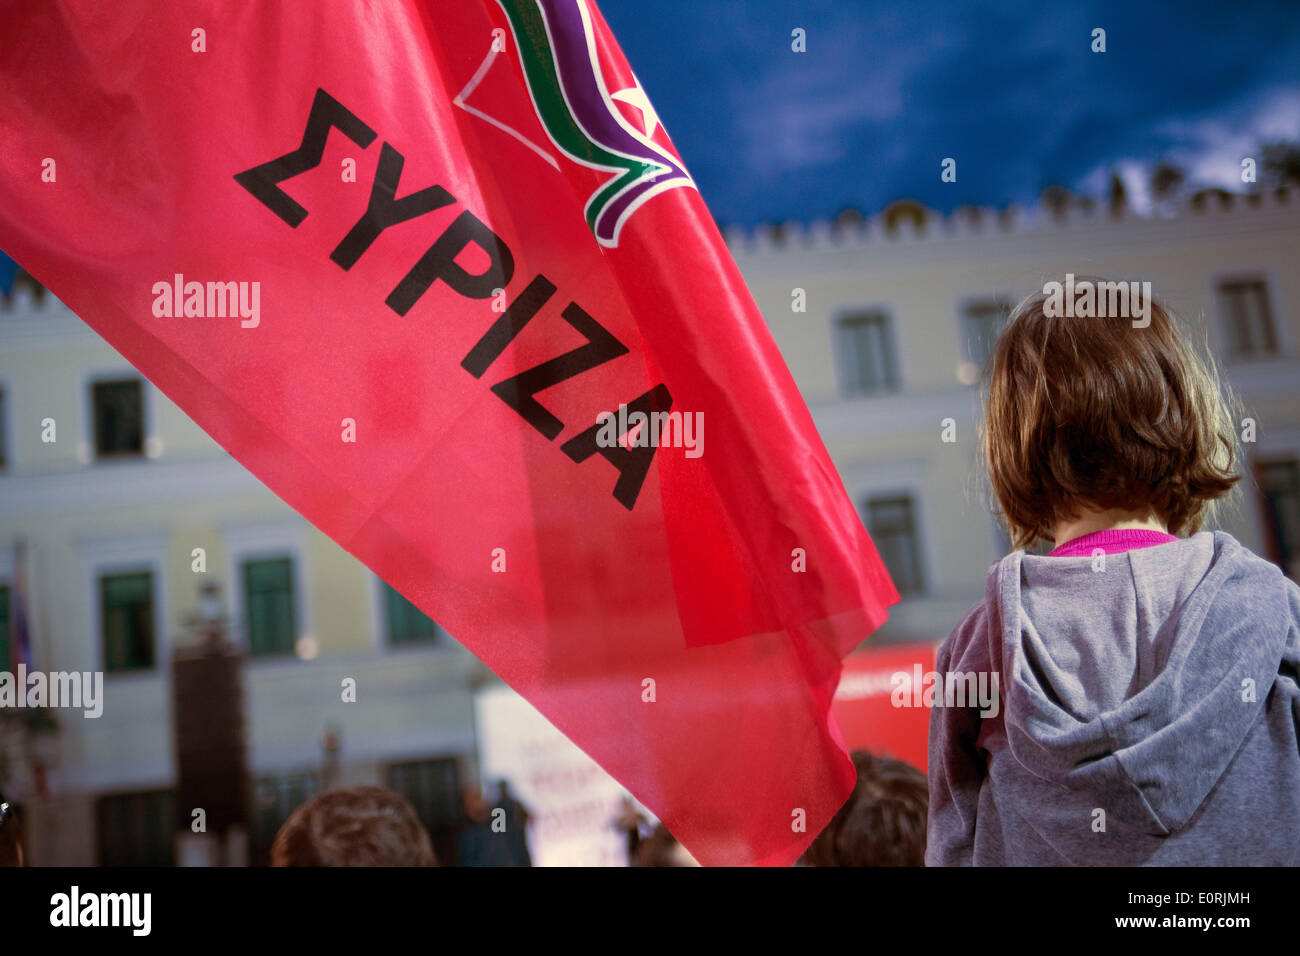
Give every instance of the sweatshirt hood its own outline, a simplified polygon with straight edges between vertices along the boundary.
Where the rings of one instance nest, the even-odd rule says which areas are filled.
[[[1044,557],[1017,552],[999,562],[989,586],[996,589],[991,633],[1001,637],[1002,706],[1008,745],[1017,760],[1037,776],[1073,790],[1124,795],[1105,812],[1147,832],[1166,836],[1185,826],[1224,775],[1266,702],[1286,646],[1290,616],[1285,581],[1279,570],[1221,532],[1202,532],[1184,540],[1095,558]]]

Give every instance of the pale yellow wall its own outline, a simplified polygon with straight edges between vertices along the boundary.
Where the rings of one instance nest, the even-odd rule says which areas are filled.
[[[309,560],[312,570],[312,588],[309,598],[313,607],[313,619],[321,654],[328,654],[363,650],[373,643],[370,610],[370,604],[374,600],[372,575],[360,562],[322,533],[313,530],[308,537]]]
[[[226,552],[222,537],[216,527],[187,523],[185,516],[178,516],[168,544],[169,632],[174,635],[178,646],[192,644],[197,636],[186,620],[199,611],[199,591],[204,575],[222,575],[226,564]],[[202,548],[205,573],[196,572],[193,550]]]

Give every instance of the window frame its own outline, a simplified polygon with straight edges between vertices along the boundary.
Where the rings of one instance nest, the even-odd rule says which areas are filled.
[[[433,640],[394,642],[389,639],[386,599],[386,592],[389,585],[377,574],[372,571],[367,571],[371,581],[369,589],[369,620],[372,636],[372,645],[375,650],[387,653],[442,652],[454,647],[457,643],[448,630],[435,620],[437,631]]]
[[[1279,566],[1287,577],[1300,566],[1300,539],[1293,543],[1296,552],[1288,556],[1283,554],[1283,542],[1278,539],[1279,530],[1270,521],[1268,516],[1267,493],[1260,479],[1263,468],[1269,465],[1291,464],[1296,470],[1298,485],[1300,489],[1300,452],[1280,449],[1273,452],[1264,452],[1250,456],[1248,463],[1248,471],[1256,492],[1256,511],[1258,518],[1262,556]],[[1290,565],[1283,563],[1286,557],[1290,557]],[[1300,493],[1296,499],[1300,503]]]
[[[844,482],[863,527],[867,529],[865,503],[872,497],[907,496],[911,498],[920,551],[919,560],[924,589],[918,593],[900,596],[903,604],[939,600],[943,597],[944,580],[938,563],[926,485],[927,463],[924,459],[911,459],[879,464],[860,463],[846,466],[842,471]]]
[[[158,625],[155,612],[151,637],[152,649],[152,659],[150,665],[108,668],[107,653],[106,612],[107,596],[104,583],[109,579],[147,575],[149,579],[149,598],[151,610],[155,611],[158,599],[155,573],[149,568],[103,570],[95,576],[96,592],[93,599],[98,603],[100,627],[99,639],[104,673],[116,675],[146,673],[158,669]]]
[[[969,312],[971,308],[978,305],[998,304],[1006,306],[1006,312],[999,330],[1000,335],[1017,304],[1013,294],[1004,290],[963,296],[957,300],[955,311],[958,365],[956,371],[965,363],[976,364],[971,356],[967,354],[968,337],[967,333]],[[966,387],[978,388],[986,365],[996,344],[996,339],[990,343],[990,349],[983,364],[978,365],[976,369],[977,377],[974,383]]]
[[[842,307],[830,316],[832,360],[838,400],[858,400],[890,397],[902,394],[906,387],[901,348],[893,310],[884,304],[869,304],[860,306]],[[892,379],[886,387],[869,390],[858,388],[850,389],[846,376],[846,356],[851,350],[846,346],[849,338],[846,326],[850,319],[874,315],[880,316],[885,352],[887,379]],[[856,362],[859,356],[853,355]]]
[[[446,635],[445,630],[437,622],[425,615],[426,619],[432,624],[433,632],[430,636],[411,639],[394,640],[390,613],[391,609],[390,601],[394,596],[406,602],[420,614],[425,613],[393,587],[381,580],[381,598],[383,606],[381,607],[382,623],[384,628],[383,639],[385,645],[389,647],[410,647],[415,646],[434,647],[441,646]]]
[[[232,644],[243,652],[251,665],[270,664],[286,661],[298,661],[297,650],[299,639],[308,636],[316,636],[310,602],[311,563],[308,559],[307,542],[308,526],[304,520],[288,521],[282,520],[221,525],[220,532],[226,551],[224,591],[231,620],[230,637]],[[245,562],[286,557],[292,561],[293,577],[294,620],[297,632],[288,653],[252,654],[248,641],[243,575],[243,566]]]
[[[167,571],[167,539],[164,534],[88,539],[79,542],[83,565],[84,592],[88,597],[88,659],[94,663],[94,670],[104,674],[106,680],[145,677],[161,678],[169,666],[171,647],[168,625],[170,621],[169,582]],[[151,668],[108,671],[106,665],[100,578],[109,575],[139,572],[152,572],[154,628],[154,662]]]
[[[909,491],[882,491],[866,494],[859,505],[864,525],[879,553],[878,537],[871,532],[871,506],[877,502],[905,502],[912,547],[915,551],[913,572],[917,578],[916,587],[905,591],[898,581],[894,582],[899,591],[900,597],[906,599],[924,598],[930,594],[932,589],[926,575],[924,553],[923,533],[920,524],[918,503],[915,495]],[[883,552],[880,560],[885,564]]]
[[[1261,268],[1239,268],[1214,272],[1209,279],[1209,295],[1213,310],[1210,339],[1217,360],[1229,367],[1253,367],[1290,360],[1294,354],[1289,324],[1285,321],[1277,278],[1272,269]],[[1221,290],[1225,284],[1251,281],[1263,283],[1276,349],[1273,355],[1236,356],[1231,353],[1230,348],[1233,336],[1229,327],[1229,317]]]
[[[238,569],[239,578],[237,584],[240,590],[241,600],[244,609],[240,621],[243,631],[246,652],[250,658],[267,659],[296,653],[298,638],[303,635],[298,625],[297,590],[296,580],[298,572],[293,555],[288,553],[262,555],[247,555],[239,562]],[[251,642],[251,618],[246,617],[249,611],[250,582],[249,575],[250,566],[273,564],[287,564],[288,579],[288,594],[290,605],[290,633],[288,646],[254,652]]]
[[[151,460],[160,456],[162,444],[156,430],[156,413],[154,391],[150,382],[132,366],[113,368],[100,368],[83,371],[80,382],[82,419],[77,457],[86,465],[111,467]],[[97,452],[94,386],[135,379],[139,381],[141,393],[141,422],[142,434],[140,454],[118,454],[100,457]]]

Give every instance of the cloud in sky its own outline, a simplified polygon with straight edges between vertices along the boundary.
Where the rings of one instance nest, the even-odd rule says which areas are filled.
[[[1135,176],[1160,159],[1180,163],[1198,186],[1239,183],[1239,161],[1265,141],[1300,137],[1300,4],[1289,2],[1092,3],[1066,7],[1029,0],[881,3],[870,0],[815,0],[803,3],[726,0],[664,0],[652,7],[626,0],[602,0],[602,8],[719,221],[739,224],[830,216],[848,204],[871,210],[905,196],[939,207],[1031,201],[1052,182],[1082,189],[1104,183],[1113,167]],[[958,183],[940,182],[940,162],[947,156],[958,160]],[[1107,52],[1090,51],[1093,27],[1106,29]],[[807,31],[807,53],[791,51],[791,30]]]

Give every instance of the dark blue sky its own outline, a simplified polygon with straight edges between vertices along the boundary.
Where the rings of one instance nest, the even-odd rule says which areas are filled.
[[[910,197],[940,209],[1032,201],[1051,182],[1102,196],[1111,167],[1123,174],[1135,205],[1143,205],[1146,170],[1159,159],[1174,161],[1189,171],[1191,183],[1241,188],[1239,163],[1263,141],[1300,138],[1300,1],[1064,3],[1047,0],[988,0],[981,2],[706,0],[599,0],[599,5],[720,224],[827,218],[849,204],[873,212],[895,198]],[[942,158],[957,159],[957,183],[940,182]],[[1107,53],[1090,52],[1092,28],[1106,29]],[[791,52],[791,30],[807,30],[807,53]]]

